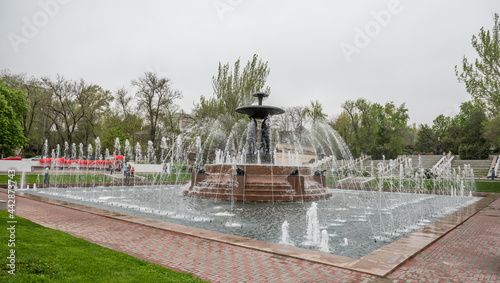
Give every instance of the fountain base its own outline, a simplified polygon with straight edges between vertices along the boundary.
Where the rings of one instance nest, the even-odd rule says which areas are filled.
[[[326,185],[326,178],[323,176],[313,176],[309,167],[305,166],[291,166],[244,164],[218,164],[214,165],[205,165],[205,174],[199,174],[193,173],[189,189],[183,191],[183,195],[197,198],[239,201],[272,202],[294,202],[323,200],[331,197],[332,193],[327,190]]]

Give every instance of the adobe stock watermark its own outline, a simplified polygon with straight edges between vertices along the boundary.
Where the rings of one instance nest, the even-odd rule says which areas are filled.
[[[225,14],[232,11],[237,7],[242,4],[243,0],[217,0],[213,2],[213,6],[217,14],[218,18],[222,21],[224,20],[224,14]]]
[[[7,211],[9,212],[9,216],[7,221],[7,229],[9,236],[6,244],[9,247],[8,252],[9,256],[6,257],[8,261],[7,266],[8,270],[6,271],[11,275],[15,275],[16,269],[16,248],[15,250],[16,242],[16,226],[17,222],[15,219],[16,194],[15,190],[17,187],[17,183],[14,179],[15,175],[15,170],[8,170],[8,192]]]
[[[344,41],[339,46],[342,52],[348,63],[350,63],[352,59],[350,58],[355,54],[360,54],[362,50],[367,47],[371,43],[372,39],[379,35],[383,29],[387,27],[391,23],[393,16],[398,14],[402,12],[403,8],[399,0],[390,0],[387,4],[386,9],[383,9],[377,12],[375,11],[371,11],[370,14],[372,16],[372,20],[368,21],[362,28],[357,27],[354,29],[355,33],[351,44]]]
[[[43,28],[48,24],[50,19],[55,17],[60,11],[61,5],[67,4],[71,0],[40,0],[38,3],[41,9],[35,12],[30,18],[22,17],[22,27],[18,33],[14,32],[8,32],[7,37],[15,53],[19,53],[21,44],[28,44],[30,40],[34,38],[38,34],[39,30]]]

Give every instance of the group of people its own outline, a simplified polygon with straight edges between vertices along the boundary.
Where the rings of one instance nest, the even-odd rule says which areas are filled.
[[[342,172],[343,173],[341,169],[333,168],[332,170],[332,174],[335,176],[342,176]]]
[[[130,177],[134,178],[134,167],[131,167],[131,164],[124,163],[126,164],[122,165],[124,164],[121,164],[123,173],[125,177],[125,182],[128,183],[129,183],[130,179]]]
[[[135,171],[134,167],[132,167],[130,163],[124,163],[120,161],[118,161],[118,168],[115,168],[115,164],[113,162],[109,164],[109,168],[108,169],[110,172],[110,174],[113,174],[115,170],[122,171],[125,177],[125,182],[128,183],[130,179],[130,177],[134,177],[134,173]]]
[[[166,174],[167,173],[175,173],[175,167],[172,165],[170,168],[170,172],[168,172],[169,167],[168,164],[165,163],[163,166],[163,168],[162,173]],[[193,173],[194,167],[193,165],[190,165],[188,169],[188,173]],[[187,168],[185,167],[181,167],[182,171],[183,171]]]

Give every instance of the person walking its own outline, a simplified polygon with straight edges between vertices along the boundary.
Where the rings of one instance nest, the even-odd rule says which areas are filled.
[[[128,178],[130,179],[132,170],[131,164],[129,162],[127,169]]]
[[[123,172],[125,179],[125,183],[129,184],[130,170],[129,168],[126,163],[123,168]]]
[[[114,171],[114,166],[113,162],[110,162],[109,167],[110,174],[112,175]]]
[[[490,172],[491,172],[491,180],[494,181],[495,175],[495,170],[493,167]]]
[[[46,167],[44,175],[44,179],[43,183],[45,184],[49,184],[49,169],[50,168]]]

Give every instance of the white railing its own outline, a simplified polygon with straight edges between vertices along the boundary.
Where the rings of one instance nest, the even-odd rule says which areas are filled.
[[[365,154],[362,155],[351,162],[347,162],[349,163],[345,165],[339,168],[339,169],[343,171],[350,168],[353,168],[358,164],[363,161],[367,159],[369,157]]]
[[[487,177],[490,178],[491,178],[492,173],[490,168],[494,169],[495,175],[496,176],[498,176],[500,173],[500,155],[497,156],[493,158],[491,166],[488,168],[488,172]],[[495,163],[495,159],[496,157],[496,161]]]
[[[455,156],[450,153],[452,152],[449,152],[449,153],[441,158],[432,168],[433,172],[436,172],[441,169],[447,164],[450,164],[452,160],[453,160]]]
[[[379,175],[384,175],[390,172],[396,168],[398,168],[399,165],[405,162],[406,158],[407,159],[409,158],[405,155],[402,155],[393,160],[391,159],[386,166],[385,165],[383,169],[380,173],[379,171]]]

